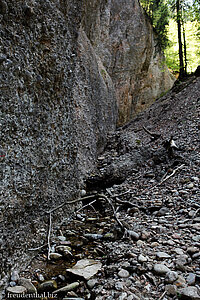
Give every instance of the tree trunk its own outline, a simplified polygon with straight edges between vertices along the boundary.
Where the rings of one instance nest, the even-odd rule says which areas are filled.
[[[182,40],[181,29],[181,15],[180,0],[177,0],[176,3],[177,15],[177,19],[178,35],[179,52],[179,77],[180,79],[184,77],[184,69],[183,52]]]
[[[185,64],[184,69],[184,75],[188,74],[187,73],[187,54],[186,39],[185,31],[184,20],[182,24],[183,31],[183,35],[184,49],[184,60]]]

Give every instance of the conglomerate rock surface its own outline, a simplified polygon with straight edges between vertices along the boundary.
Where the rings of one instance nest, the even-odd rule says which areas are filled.
[[[162,59],[156,51],[152,29],[149,22],[143,14],[137,1],[126,1],[124,7],[120,1],[88,1],[70,0],[66,1],[30,0],[24,1],[0,0],[0,68],[1,72],[0,133],[1,176],[0,205],[1,236],[0,271],[2,277],[17,264],[19,265],[25,262],[29,255],[27,249],[46,239],[46,231],[38,233],[39,227],[48,223],[46,212],[54,206],[77,197],[84,184],[84,179],[95,167],[95,159],[105,146],[107,135],[115,129],[117,120],[122,123],[130,119],[135,107],[142,101],[141,95],[145,95],[146,99],[152,99],[171,86],[173,81],[167,70],[158,67]],[[62,209],[69,214],[72,208],[68,206]],[[61,214],[54,218],[59,221]]]

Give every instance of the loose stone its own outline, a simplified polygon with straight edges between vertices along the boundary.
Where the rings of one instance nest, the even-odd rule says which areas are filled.
[[[65,293],[66,292],[76,289],[78,286],[79,288],[80,283],[78,282],[74,282],[70,284],[54,291],[53,294]]]
[[[160,259],[166,259],[171,257],[171,256],[164,252],[157,252],[156,255],[157,258]]]
[[[180,299],[196,300],[200,300],[200,294],[198,293],[198,289],[195,287],[184,287],[186,288],[179,289],[178,292]]]
[[[195,285],[196,277],[197,276],[193,273],[189,273],[186,280],[189,286],[190,285]]]
[[[165,280],[166,283],[172,283],[177,280],[178,276],[178,273],[173,271],[170,271],[166,273]]]
[[[165,275],[166,273],[170,271],[170,269],[166,266],[163,264],[155,264],[153,268],[155,273],[159,275]]]
[[[122,269],[118,272],[118,276],[122,278],[126,278],[130,276],[129,272],[126,270]]]
[[[28,293],[33,294],[31,293],[36,293],[37,291],[36,287],[35,287],[29,279],[24,278],[20,278],[18,281],[19,285],[24,286],[26,288],[27,292]]]
[[[38,288],[40,292],[46,292],[50,291],[49,292],[54,290],[57,289],[57,282],[54,280],[49,280],[47,281],[46,281],[40,284],[40,286]]]
[[[7,289],[7,293],[16,294],[25,294],[27,291],[25,287],[23,286],[15,286],[13,287],[8,287]]]

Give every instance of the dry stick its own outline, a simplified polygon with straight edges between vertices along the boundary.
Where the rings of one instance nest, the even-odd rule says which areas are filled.
[[[144,131],[150,135],[155,138],[157,138],[161,137],[161,134],[153,133],[148,130],[144,125],[143,127]]]
[[[29,248],[28,251],[34,251],[39,250],[47,246],[49,244],[44,244],[44,245],[34,248]]]
[[[174,175],[179,169],[183,168],[184,164],[181,165],[177,167],[177,168],[173,170],[173,172],[162,180],[161,181],[158,185],[160,185]]]
[[[162,300],[163,298],[167,292],[168,291],[165,291],[158,300]]]
[[[123,224],[118,218],[116,214],[116,211],[111,200],[109,198],[102,194],[98,194],[100,200],[101,198],[107,201],[111,207],[113,211],[114,216],[116,220],[120,226],[125,232],[126,234],[127,230]]]
[[[174,175],[179,169],[183,168],[184,164],[181,165],[175,169],[173,171],[170,175],[167,176],[162,180],[158,183],[151,187],[149,190],[151,190],[158,186],[160,186],[162,184]],[[148,189],[144,190],[147,191],[147,190]]]
[[[195,212],[192,218],[192,224],[193,222],[193,221],[197,214],[200,210],[200,208],[198,208]]]
[[[94,194],[96,195],[92,195],[80,198],[67,202],[65,202],[61,204],[53,209],[47,212],[47,213],[51,213],[60,208],[61,208],[66,205],[71,204],[82,201],[83,200],[87,200],[95,197],[98,195]]]
[[[92,204],[96,202],[96,200],[91,201],[89,204],[87,204],[78,209],[75,213],[77,213],[84,209],[85,208],[89,206],[92,206]],[[93,208],[94,207],[92,207],[92,208]],[[96,211],[95,210],[95,212],[96,212]]]
[[[51,248],[50,243],[51,229],[51,224],[52,222],[51,217],[51,213],[50,211],[49,218],[49,225],[48,240],[48,260],[50,260],[50,256]]]

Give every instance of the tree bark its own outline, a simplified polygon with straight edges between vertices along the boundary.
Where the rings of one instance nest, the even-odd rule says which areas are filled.
[[[181,15],[180,0],[177,0],[176,2],[177,18],[178,35],[179,52],[179,77],[180,79],[184,77],[184,69],[183,52],[182,37],[181,30],[182,32],[181,23]]]

